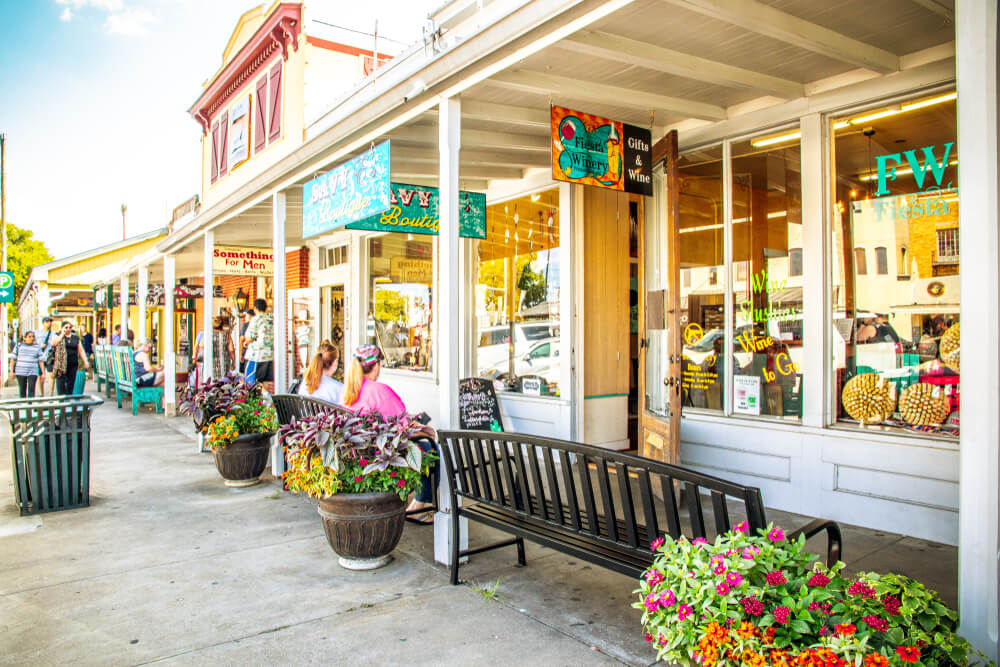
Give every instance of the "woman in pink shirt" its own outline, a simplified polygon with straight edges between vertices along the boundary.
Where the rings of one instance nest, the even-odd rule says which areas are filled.
[[[381,369],[381,352],[376,345],[362,345],[355,349],[345,372],[345,377],[342,402],[344,406],[358,413],[378,413],[384,418],[392,418],[408,414],[403,401],[391,387],[378,381]],[[438,479],[437,461],[431,465],[430,475],[423,478],[421,488],[407,509],[408,512],[433,508]],[[433,428],[414,422],[420,428],[421,436],[413,441],[424,451],[436,451],[436,434]],[[413,518],[419,523],[428,524],[433,523],[432,511],[427,511]]]

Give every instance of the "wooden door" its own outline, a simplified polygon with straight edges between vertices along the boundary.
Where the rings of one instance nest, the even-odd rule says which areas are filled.
[[[640,399],[640,456],[673,464],[679,463],[680,455],[681,366],[682,352],[680,311],[679,185],[677,151],[677,131],[672,131],[653,147],[653,163],[663,162],[662,178],[656,178],[658,190],[654,194],[659,200],[646,202],[650,212],[640,230],[639,310],[640,352],[639,359]]]

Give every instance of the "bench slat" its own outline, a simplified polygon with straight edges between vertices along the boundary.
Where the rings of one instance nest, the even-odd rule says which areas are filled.
[[[692,530],[691,533],[691,538],[705,537],[705,528],[699,488],[697,484],[689,482],[685,482],[684,487],[685,503],[687,507]]]
[[[480,483],[484,498],[494,502],[500,501],[502,504],[502,498],[498,499],[494,496],[492,487],[489,476],[489,459],[485,450],[483,440],[476,438],[471,441],[472,448],[476,456],[476,461],[475,468],[480,478]]]
[[[528,456],[535,492],[532,496],[537,499],[541,517],[547,520],[550,518],[546,502],[545,490],[543,485],[538,463],[538,451],[534,445],[528,445]]]
[[[480,488],[476,467],[476,462],[472,454],[471,438],[462,437],[459,441],[459,445],[465,459],[463,468],[467,472],[469,484],[466,488],[469,489],[474,496],[480,497],[484,496]]]
[[[489,439],[484,439],[481,441],[484,449],[488,452],[490,465],[489,470],[493,482],[495,493],[495,498],[501,505],[505,505],[513,507],[513,500],[512,495],[505,491],[502,481],[502,477],[500,465],[500,455],[498,452],[498,444],[495,440]]]
[[[613,541],[618,541],[618,534],[616,522],[609,519],[617,516],[615,510],[614,504],[610,489],[610,483],[608,475],[607,460],[603,457],[595,459],[597,466],[599,488],[601,493],[604,515],[609,518],[606,524],[608,535]]]
[[[577,464],[579,472],[581,490],[583,495],[584,503],[587,515],[589,531],[595,536],[599,534],[598,529],[598,523],[593,490],[588,463],[588,457],[585,455],[577,455]]]
[[[502,470],[504,475],[509,495],[509,505],[516,510],[523,511],[525,510],[524,500],[525,496],[521,494],[515,483],[516,476],[512,467],[511,458],[511,454],[509,450],[509,443],[503,439],[496,442],[500,449],[503,466]]]
[[[646,531],[648,535],[653,536],[649,539],[655,539],[659,534],[656,512],[653,495],[651,487],[649,472],[644,469],[637,470],[641,501],[644,515]]]
[[[575,481],[573,476],[569,453],[563,450],[559,450],[559,454],[560,462],[563,474],[565,494],[569,510],[570,525],[575,531],[580,531],[580,518],[577,500],[577,493]]]
[[[661,484],[661,489],[664,501],[667,524],[667,531],[675,540],[682,535],[676,496],[675,492],[673,479],[667,475],[659,475]]]
[[[532,513],[531,501],[533,497],[529,483],[527,468],[524,459],[523,449],[520,443],[514,439],[509,441],[512,450],[517,472],[517,480],[519,487],[524,512],[530,514]]]
[[[566,525],[567,523],[555,472],[555,467],[551,448],[542,448],[544,466],[550,494],[552,505],[555,511],[555,515],[562,525]]]
[[[730,530],[731,526],[725,494],[713,489],[711,493],[716,532],[719,535],[723,534]]]
[[[633,501],[630,482],[627,468],[622,462],[615,462],[614,465],[616,470],[619,483],[619,490],[622,508],[622,516],[629,545],[634,548],[639,546]]]

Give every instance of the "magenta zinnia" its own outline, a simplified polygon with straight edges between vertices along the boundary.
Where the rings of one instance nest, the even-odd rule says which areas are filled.
[[[779,606],[775,608],[773,615],[776,621],[781,624],[785,624],[789,621],[791,612],[790,608],[786,606]]]
[[[787,579],[782,571],[774,571],[772,572],[768,572],[765,576],[766,582],[771,586],[777,586],[786,583]]]

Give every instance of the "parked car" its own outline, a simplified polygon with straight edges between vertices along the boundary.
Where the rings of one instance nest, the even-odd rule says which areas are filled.
[[[516,359],[514,368],[515,376],[519,377],[528,375],[541,377],[548,383],[558,383],[560,373],[559,338],[548,338],[533,345],[528,352]],[[507,359],[503,362],[485,370],[480,376],[498,380],[506,380],[509,373],[509,363]]]
[[[508,370],[512,330],[515,359],[519,359],[529,352],[533,345],[546,339],[558,338],[560,334],[559,323],[555,321],[526,321],[515,323],[512,328],[509,324],[480,329],[477,351],[477,375],[484,376],[489,371],[500,368],[500,372]]]

